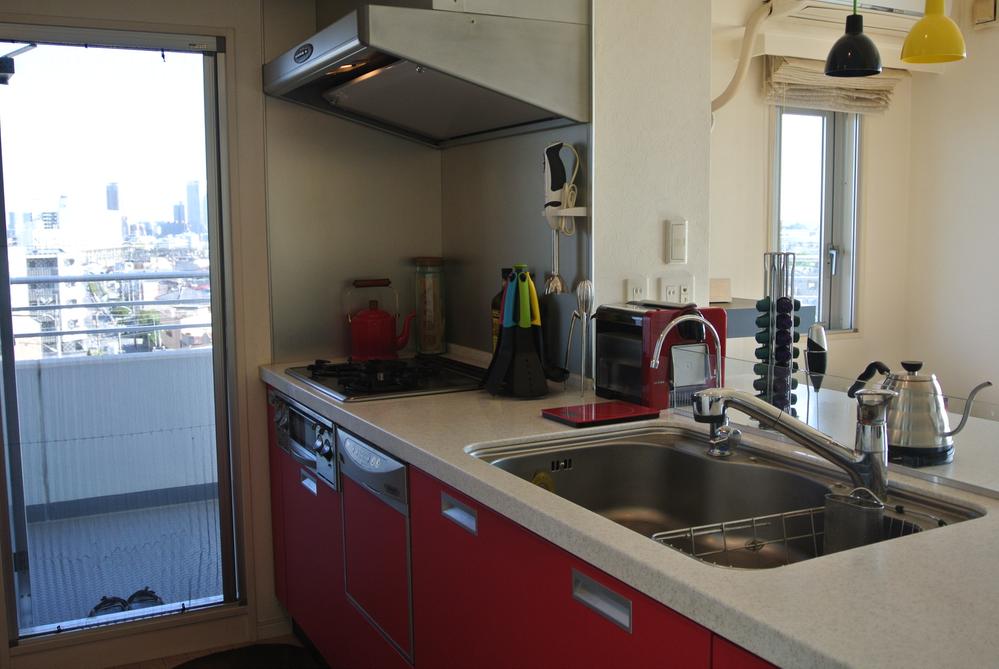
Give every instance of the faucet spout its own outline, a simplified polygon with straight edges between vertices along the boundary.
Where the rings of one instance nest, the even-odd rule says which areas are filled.
[[[880,499],[884,499],[887,492],[887,445],[886,418],[887,404],[895,392],[879,389],[866,389],[857,393],[858,413],[857,439],[853,449],[849,449],[821,432],[750,393],[726,388],[710,388],[695,393],[693,403],[694,421],[711,424],[713,434],[716,426],[728,424],[727,410],[730,406],[758,420],[761,425],[775,430],[834,464],[847,473],[855,486],[867,488]]]
[[[649,365],[651,369],[658,369],[660,365],[660,359],[665,341],[669,333],[679,325],[686,322],[696,322],[702,324],[714,340],[715,348],[715,371],[716,387],[720,388],[722,384],[721,372],[723,363],[721,341],[718,333],[714,326],[705,318],[698,314],[687,314],[673,320],[660,332],[655,345]]]

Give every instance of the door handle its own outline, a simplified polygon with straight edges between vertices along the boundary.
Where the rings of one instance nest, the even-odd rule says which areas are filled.
[[[296,441],[289,439],[289,448],[288,452],[292,459],[304,467],[315,468],[316,464],[315,455]]]
[[[472,534],[477,536],[477,513],[475,509],[467,505],[460,502],[442,490],[441,495],[441,514]]]
[[[315,478],[308,472],[304,469],[300,469],[300,484],[307,489],[311,494],[316,495],[318,494],[317,483]]]
[[[836,245],[830,245],[828,251],[830,267],[830,276],[836,276],[838,271],[838,257],[840,250]]]
[[[626,598],[573,568],[572,573],[572,595],[575,600],[624,629],[630,634],[632,630],[632,602]]]

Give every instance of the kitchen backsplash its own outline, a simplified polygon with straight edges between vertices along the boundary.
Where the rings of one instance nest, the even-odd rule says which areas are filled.
[[[446,260],[446,291],[448,338],[454,343],[481,350],[491,350],[490,300],[500,288],[500,268],[525,262],[537,276],[539,289],[543,284],[545,273],[551,271],[552,240],[551,231],[542,213],[544,201],[543,178],[543,155],[545,147],[558,140],[572,145],[580,155],[581,166],[576,181],[578,189],[577,206],[587,206],[589,199],[589,125],[579,125],[550,131],[539,132],[448,149],[443,152],[443,206],[443,254]],[[570,293],[579,280],[588,277],[590,236],[588,219],[579,218],[575,236],[561,238],[560,271]],[[543,325],[547,328],[555,327],[562,353],[570,315],[576,304],[575,295],[564,295],[558,301],[559,315]],[[567,151],[562,151],[567,170],[571,170]]]

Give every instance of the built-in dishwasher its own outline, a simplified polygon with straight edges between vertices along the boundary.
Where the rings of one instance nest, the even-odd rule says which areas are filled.
[[[340,467],[344,538],[345,584],[347,598],[411,662],[413,657],[413,637],[408,494],[406,465],[343,430],[338,428],[337,438]]]

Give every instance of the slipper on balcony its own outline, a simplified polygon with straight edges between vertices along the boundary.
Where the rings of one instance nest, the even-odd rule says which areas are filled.
[[[93,617],[106,614],[123,612],[129,608],[129,603],[125,600],[116,596],[102,596],[100,602],[92,608],[87,617]]]
[[[127,606],[128,610],[134,610],[163,605],[164,601],[152,590],[148,586],[135,592],[127,598]]]

